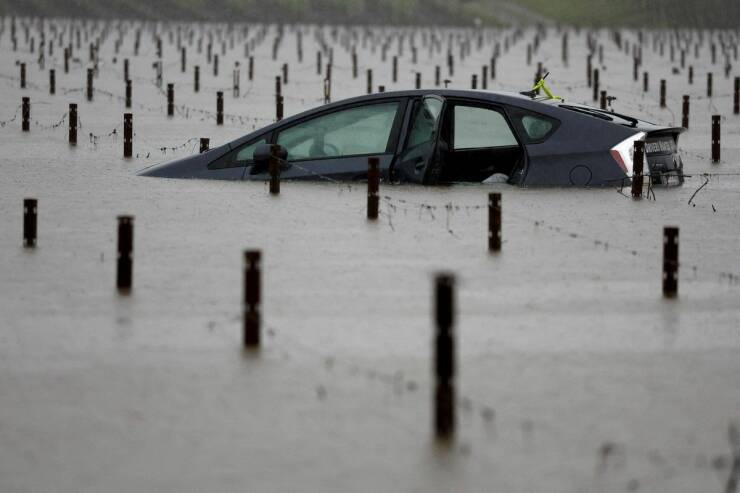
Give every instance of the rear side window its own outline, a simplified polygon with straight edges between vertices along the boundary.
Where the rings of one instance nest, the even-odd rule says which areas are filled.
[[[456,105],[454,109],[454,134],[453,141],[455,150],[489,148],[518,146],[518,143],[503,114],[495,110],[472,106]]]
[[[535,144],[544,142],[556,131],[560,124],[558,120],[538,113],[532,112],[518,108],[510,108],[509,113],[513,123],[521,137],[527,144]]]
[[[228,152],[228,153],[214,161],[208,165],[208,169],[222,169],[240,167],[245,167],[252,164],[255,150],[261,144],[266,144],[266,138],[261,138],[261,139],[241,145],[241,146]]]

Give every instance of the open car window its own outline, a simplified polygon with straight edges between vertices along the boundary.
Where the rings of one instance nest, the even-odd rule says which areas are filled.
[[[311,160],[387,153],[392,132],[399,110],[399,102],[395,101],[350,108],[325,114],[282,130],[278,135],[277,143],[288,151],[288,161]]]
[[[266,138],[261,138],[258,140],[249,142],[233,149],[208,165],[208,169],[222,169],[248,166],[252,164],[255,150],[259,145],[267,142]]]
[[[517,140],[503,114],[496,110],[474,106],[457,105],[454,107],[453,140],[454,150],[475,149],[518,146]]]

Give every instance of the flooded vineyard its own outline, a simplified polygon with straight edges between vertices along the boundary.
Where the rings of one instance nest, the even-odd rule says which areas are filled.
[[[470,28],[165,23],[3,18],[0,27],[0,377],[0,491],[52,491],[375,491],[732,492],[740,478],[740,249],[740,117],[737,105],[738,34],[733,31],[617,31],[546,27]],[[684,96],[689,96],[689,129],[678,141],[685,174],[684,186],[646,188],[641,199],[633,199],[628,185],[586,188],[524,188],[500,182],[430,187],[380,182],[378,220],[367,220],[367,184],[317,176],[315,181],[283,181],[277,196],[266,181],[180,180],[137,176],[143,168],[213,148],[305,110],[371,92],[437,88],[524,92],[545,72],[549,89],[567,102],[591,104],[667,126],[684,126]],[[665,226],[679,227],[678,295],[673,299],[662,295]],[[489,253],[489,193],[501,193],[501,251]],[[435,399],[442,379],[452,401],[442,439],[435,437]],[[438,289],[452,298],[452,324],[435,319],[435,279],[447,272]],[[441,378],[435,359],[439,329],[454,363]],[[122,247],[132,260],[130,289],[117,289]],[[35,220],[35,240],[24,246],[24,222]],[[246,325],[259,336],[259,344],[244,348]],[[261,279],[258,293],[245,294],[245,279]],[[713,125],[720,128],[719,156],[713,156]],[[244,251],[261,252],[245,265]],[[38,201],[24,211],[24,198]]]

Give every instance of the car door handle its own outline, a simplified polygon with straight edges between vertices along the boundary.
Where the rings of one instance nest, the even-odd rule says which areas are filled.
[[[413,160],[413,164],[414,164],[416,170],[420,170],[424,165],[424,161],[423,157],[418,157]]]

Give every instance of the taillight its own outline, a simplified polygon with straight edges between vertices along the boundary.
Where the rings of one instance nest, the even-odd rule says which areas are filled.
[[[627,176],[633,176],[634,154],[634,143],[637,141],[645,140],[646,136],[645,132],[639,132],[613,147],[610,151],[610,154]]]

